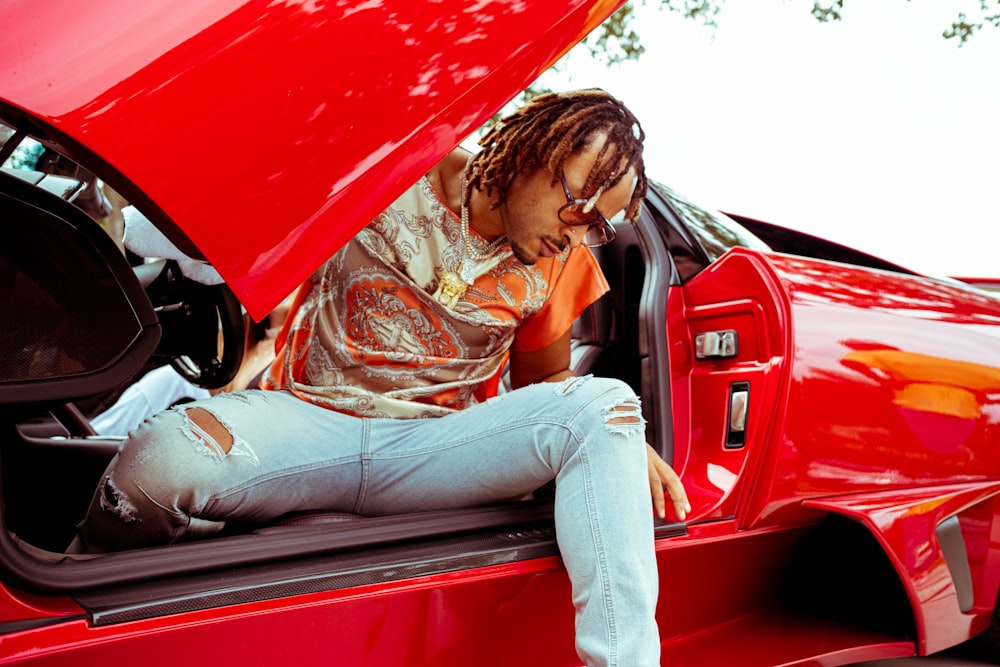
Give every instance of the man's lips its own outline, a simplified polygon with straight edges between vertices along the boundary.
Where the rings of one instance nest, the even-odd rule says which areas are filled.
[[[543,257],[552,257],[557,255],[563,251],[545,239],[541,239],[539,255]]]

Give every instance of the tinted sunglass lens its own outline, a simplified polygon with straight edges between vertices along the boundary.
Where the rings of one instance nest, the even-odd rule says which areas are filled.
[[[595,219],[595,215],[593,211],[588,212],[584,212],[584,204],[570,204],[563,207],[560,211],[560,217],[563,222],[567,224],[588,224]]]
[[[589,227],[583,240],[583,244],[589,247],[597,247],[610,242],[615,238],[615,232],[608,224],[603,223]]]

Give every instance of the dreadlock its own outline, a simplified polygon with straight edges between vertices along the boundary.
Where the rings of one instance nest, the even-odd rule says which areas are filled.
[[[519,110],[502,119],[487,132],[478,143],[484,149],[473,157],[465,197],[469,196],[474,188],[485,191],[488,196],[496,195],[495,208],[505,201],[511,183],[518,174],[530,174],[541,168],[549,169],[555,183],[566,159],[585,149],[597,134],[607,135],[604,147],[585,181],[584,192],[593,192],[590,198],[594,203],[602,192],[615,186],[632,166],[636,169],[637,183],[625,212],[626,219],[633,220],[637,217],[647,185],[642,156],[644,133],[637,119],[621,102],[602,90],[590,89],[565,93],[547,93],[536,97]]]

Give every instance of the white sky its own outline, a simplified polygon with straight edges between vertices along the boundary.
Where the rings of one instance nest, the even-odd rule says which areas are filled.
[[[809,14],[810,0],[763,0],[726,2],[714,29],[657,8],[657,0],[637,7],[635,24],[647,50],[639,62],[606,69],[575,53],[565,74],[546,74],[541,81],[555,90],[599,86],[621,98],[638,116],[647,134],[647,174],[705,206],[767,220],[849,245],[917,270],[940,275],[1000,276],[1000,217],[996,203],[1000,187],[1000,29],[986,27],[964,46],[940,36],[962,8],[974,9],[979,0],[848,0],[841,22],[820,24]]]

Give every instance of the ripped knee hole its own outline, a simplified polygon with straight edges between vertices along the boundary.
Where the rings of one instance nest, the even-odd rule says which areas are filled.
[[[233,446],[234,442],[233,436],[217,417],[207,410],[199,407],[194,407],[184,410],[192,428],[193,435],[205,445],[212,448],[217,448],[224,455],[229,453]]]
[[[121,490],[110,476],[105,478],[100,497],[100,502],[101,508],[116,515],[122,520],[127,523],[138,521],[137,510],[126,494]]]
[[[636,398],[623,400],[606,407],[602,412],[605,422],[605,426],[612,432],[627,435],[644,431],[646,423],[641,413],[641,402]]]
[[[617,405],[605,412],[606,424],[637,424],[642,422],[642,417],[638,410],[638,405]]]
[[[209,410],[201,407],[181,407],[185,420],[182,430],[185,434],[197,447],[198,451],[219,462],[235,457],[245,461],[255,466],[259,465],[259,459],[250,444],[233,431],[231,426],[222,421],[222,419]]]

